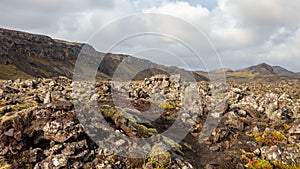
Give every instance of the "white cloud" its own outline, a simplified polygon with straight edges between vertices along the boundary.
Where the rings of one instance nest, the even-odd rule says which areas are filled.
[[[269,51],[266,57],[267,57],[274,60],[275,62],[279,64],[281,62],[295,61],[300,59],[300,50],[299,46],[300,42],[300,29],[296,30],[293,34],[277,42],[276,39],[281,38],[280,36],[286,33],[288,31],[284,28],[280,28],[273,36],[271,36],[270,40],[265,43],[262,47],[263,50],[268,51]]]
[[[21,29],[28,31],[48,34],[54,37],[68,40],[85,42],[95,31],[107,24],[119,18],[138,13],[161,13],[176,16],[196,26],[212,40],[218,51],[225,65],[234,69],[259,62],[267,62],[273,64],[282,64],[296,71],[300,71],[299,65],[294,61],[300,59],[299,45],[300,41],[299,29],[300,25],[300,15],[298,14],[300,9],[300,1],[265,0],[253,3],[253,0],[219,0],[214,9],[211,4],[203,5],[198,4],[193,0],[192,4],[187,2],[166,0],[105,0],[101,1],[83,0],[76,1],[68,0],[60,1],[56,0],[50,1],[26,0],[22,1],[10,0],[4,0],[1,4],[0,11],[1,18],[0,25],[10,28]],[[169,29],[170,34],[176,32],[186,36],[183,38],[194,41],[199,41],[193,34],[193,32],[183,32],[181,26],[173,27],[172,23],[160,23],[159,26],[149,22],[144,25],[135,22],[128,22],[128,26],[116,27],[112,31],[114,37],[131,29],[141,30],[147,27],[154,30],[163,29]],[[185,57],[182,51],[175,47],[173,40],[165,37],[161,38],[161,42],[157,41],[152,41],[145,37],[145,39],[139,39],[138,44],[133,41],[127,44],[124,43],[123,49],[137,47],[141,48],[149,46],[153,43],[158,46],[164,46],[168,42],[170,48],[166,49],[180,56],[184,60],[193,64],[193,60],[187,55]],[[210,5],[210,9],[205,8]],[[201,0],[202,3],[206,2]]]
[[[171,15],[186,19],[189,21],[191,21],[195,22],[195,18],[199,20],[208,16],[209,14],[209,10],[205,8],[200,5],[195,6],[191,6],[189,3],[185,2],[177,2],[175,3],[168,3],[164,5],[159,7],[149,8],[144,10],[144,12],[154,12]]]
[[[265,0],[254,3],[252,0],[242,0],[244,1],[236,0],[220,0],[220,6],[222,10],[226,13],[230,14],[234,18],[235,18],[244,26],[273,26],[285,24],[292,24],[296,22],[294,21],[299,21],[300,17],[298,13],[300,6],[299,0],[290,1],[274,0]]]
[[[209,19],[210,11],[206,8],[205,8],[200,5],[195,6],[191,6],[188,2],[172,2],[170,3],[166,3],[162,6],[145,9],[144,8],[143,12],[154,13],[158,13],[170,15],[180,18],[198,27],[201,31],[205,33],[209,32],[210,26],[210,17]]]

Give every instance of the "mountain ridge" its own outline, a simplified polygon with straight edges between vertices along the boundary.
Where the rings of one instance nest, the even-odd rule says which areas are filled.
[[[179,73],[193,75],[196,81],[206,80],[207,82],[208,79],[198,74],[175,67],[169,67],[157,64],[144,59],[136,58],[128,55],[107,53],[103,53],[95,50],[91,45],[82,43],[70,42],[62,40],[53,39],[49,36],[33,34],[25,32],[0,28],[0,68],[0,79],[8,79],[40,77],[48,78],[58,76],[65,76],[69,78],[73,78],[74,69],[77,57],[82,52],[83,46],[85,51],[102,59],[96,75],[96,79],[105,80],[111,80],[117,68],[122,73],[122,78],[126,79],[131,78],[138,80],[157,74]],[[142,73],[135,74],[139,70],[143,70],[143,68],[151,68],[153,69],[148,69]],[[132,63],[126,65],[122,63],[124,59],[128,60]]]
[[[255,75],[262,76],[272,76],[283,77],[287,77],[298,76],[298,74],[287,69],[277,65],[273,66],[265,63],[260,63],[262,64],[259,64],[242,69],[235,71],[238,72],[244,72],[251,73]]]
[[[258,74],[271,75],[275,74],[275,73],[272,66],[265,63],[261,63],[259,64],[242,69],[236,71],[239,72],[245,72],[254,74]]]
[[[52,38],[48,36],[35,34],[19,31],[0,28],[0,79],[18,79],[16,78],[26,79],[36,77],[41,77],[48,78],[58,76],[65,76],[72,79],[76,60],[82,49],[84,47],[87,52],[97,56],[102,57],[96,76],[96,79],[107,80],[111,80],[113,77],[116,70],[119,69],[122,74],[123,80],[133,78],[136,80],[141,80],[147,77],[158,74],[179,73],[184,75],[188,74],[193,75],[196,80],[199,81],[203,80],[208,81],[209,77],[208,72],[202,71],[189,71],[173,66],[167,67],[169,66],[160,65],[144,59],[136,58],[132,56],[121,54],[103,53],[95,50],[91,45],[83,43],[71,42]],[[296,73],[279,66],[272,66],[265,63],[261,63],[256,65],[237,70],[233,70],[229,68],[222,68],[209,73],[222,75],[223,71],[228,79],[251,78],[284,78],[296,77],[300,78],[300,72]],[[148,69],[141,72],[139,71],[149,67],[153,69]],[[125,61],[131,63],[129,64],[122,63]],[[140,72],[136,74],[135,72]]]
[[[236,70],[232,70],[229,68],[223,68],[207,73],[209,72],[201,71],[197,71],[195,72],[206,77],[209,77],[209,74],[212,75],[216,73],[223,73],[226,77],[226,79],[230,81],[235,80],[239,80],[260,79],[272,80],[285,79],[300,79],[300,73],[296,73],[286,69],[280,66],[272,66],[266,63],[262,63],[255,65],[251,66],[241,69]]]

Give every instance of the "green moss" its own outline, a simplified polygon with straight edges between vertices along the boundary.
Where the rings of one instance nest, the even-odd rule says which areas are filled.
[[[120,112],[112,108],[106,107],[107,108],[103,108],[102,111],[103,116],[108,120],[116,124],[118,119],[125,116]],[[133,127],[137,129],[138,133],[143,137],[149,137],[157,134],[157,130],[153,128],[148,128],[145,126],[141,124],[138,124],[132,121],[129,121],[129,122]]]
[[[143,125],[132,122],[130,122],[133,127],[137,129],[138,133],[143,137],[149,137],[157,134],[157,130],[153,128],[148,128]]]
[[[160,166],[159,162],[154,160],[147,160],[147,161],[144,168],[148,168],[159,169],[167,169],[169,168]]]
[[[171,159],[171,155],[162,144],[158,144],[153,146],[149,154],[149,156],[146,160],[146,162],[144,168],[162,169],[167,169],[170,163]]]
[[[243,153],[242,154],[246,156],[247,157],[251,158],[255,156],[254,153],[246,151],[243,149],[239,150]]]
[[[0,64],[0,77],[3,79],[9,80],[10,79],[27,79],[32,78],[32,76],[18,69],[16,66],[12,65],[6,65]]]
[[[114,109],[109,107],[102,107],[102,113],[104,117],[114,123],[116,123],[117,119],[120,117],[122,117],[122,114],[120,112],[116,112],[118,111]]]
[[[165,144],[170,146],[173,151],[178,153],[182,155],[184,155],[183,151],[182,153],[182,148],[180,144],[177,143],[171,139],[167,137],[163,136],[163,141]],[[191,146],[189,145],[186,143],[187,146]]]
[[[248,168],[251,169],[273,169],[273,168],[272,164],[268,161],[267,160],[263,160],[259,159],[261,160],[257,160],[249,161],[247,164]]]
[[[273,145],[277,142],[281,142],[287,139],[287,136],[278,131],[270,131],[268,130],[262,133],[258,132],[259,133],[253,133],[252,135],[255,139],[255,140],[257,143],[261,143],[265,145]]]
[[[278,131],[274,131],[272,134],[272,139],[273,139],[277,141],[282,141],[287,139],[286,136],[279,132]]]

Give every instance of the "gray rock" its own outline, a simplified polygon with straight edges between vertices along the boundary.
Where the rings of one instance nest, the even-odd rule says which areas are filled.
[[[219,151],[220,149],[220,147],[218,146],[212,146],[208,149],[211,151],[216,152],[214,151]]]
[[[282,151],[278,148],[279,147],[275,145],[270,147],[267,146],[260,148],[262,158],[265,159],[269,160],[270,161],[281,161],[281,157]]]

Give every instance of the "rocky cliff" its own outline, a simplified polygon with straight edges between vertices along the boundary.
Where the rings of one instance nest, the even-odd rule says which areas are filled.
[[[87,44],[83,44],[53,39],[47,36],[32,34],[24,32],[11,30],[0,28],[0,79],[16,79],[20,78],[24,79],[32,77],[42,77],[47,78],[61,76],[61,75],[72,78],[77,57],[82,50],[83,46],[85,46],[85,52],[93,53],[93,55],[103,58],[99,65],[99,67],[96,79],[103,80],[111,79],[116,69],[121,69],[125,78],[133,76],[137,73],[140,73],[134,78],[141,79],[153,75],[171,72],[184,74],[190,72],[174,67],[168,67],[153,63],[147,60],[135,58],[127,55],[117,54],[110,54],[112,53],[105,54],[97,51],[91,46]],[[200,75],[194,74],[196,80],[208,80]],[[148,67],[152,67],[155,69],[146,69],[141,73],[137,70],[141,70]],[[131,63],[124,64],[123,61],[125,59]]]

